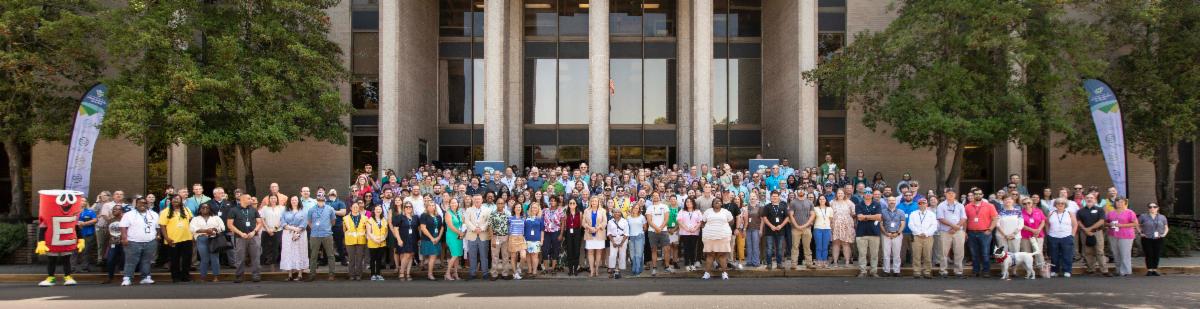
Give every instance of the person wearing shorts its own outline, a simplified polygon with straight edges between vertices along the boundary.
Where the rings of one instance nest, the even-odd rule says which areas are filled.
[[[646,210],[646,214],[648,221],[648,227],[646,231],[646,236],[651,252],[651,263],[653,264],[651,270],[651,276],[656,276],[659,267],[658,258],[664,246],[669,245],[669,239],[667,229],[667,222],[670,216],[670,210],[668,206],[661,202],[660,194],[656,193],[652,196],[651,203]]]

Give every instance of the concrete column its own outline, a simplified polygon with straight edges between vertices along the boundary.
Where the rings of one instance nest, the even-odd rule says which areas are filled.
[[[677,5],[676,29],[677,45],[676,79],[677,97],[677,122],[677,163],[693,163],[692,135],[688,133],[692,131],[692,51],[692,23],[691,0],[678,0]]]
[[[796,76],[799,83],[799,121],[798,130],[799,160],[800,166],[817,166],[819,154],[818,143],[818,91],[815,83],[806,82],[801,76]],[[804,72],[812,70],[817,68],[818,50],[817,44],[818,36],[818,0],[798,0],[798,16],[799,29],[798,33],[799,53],[799,70],[795,74],[800,75]]]
[[[713,135],[712,103],[713,59],[713,2],[706,0],[700,0],[693,3],[692,28],[693,42],[693,87],[693,119],[692,128],[694,153],[693,160],[694,164],[706,164],[711,166],[713,162],[713,150],[714,146]]]
[[[506,38],[505,13],[507,6],[504,0],[485,0],[485,27],[484,31],[485,67],[485,93],[486,97],[484,117],[484,159],[490,161],[505,161],[505,87],[504,78],[506,74],[504,68],[505,60]]]
[[[593,170],[599,172],[607,172],[609,165],[609,101],[610,97],[609,54],[609,0],[589,0],[589,67],[590,71],[589,82],[589,166]]]
[[[505,141],[506,147],[507,164],[523,166],[523,53],[523,12],[524,6],[522,1],[509,1],[507,21],[507,33],[508,37],[506,50],[507,54],[506,73],[506,105],[505,128],[507,140]]]
[[[1009,175],[1016,174],[1020,175],[1023,181],[1026,180],[1026,175],[1025,171],[1026,165],[1026,155],[1023,148],[1017,142],[1009,142],[1005,144],[1006,156],[1006,174],[1002,176],[1003,181],[1002,184],[1006,184],[1009,178]],[[1001,184],[997,184],[998,187]]]
[[[379,114],[378,131],[379,165],[376,170],[394,169],[401,174],[400,123],[400,81],[399,77],[400,67],[399,41],[400,33],[399,25],[400,5],[395,1],[380,1],[379,6],[379,30],[378,35],[379,43]]]
[[[177,188],[188,186],[188,179],[187,175],[188,167],[188,146],[181,144],[173,144],[169,150],[168,157],[169,172],[168,170],[169,184]]]

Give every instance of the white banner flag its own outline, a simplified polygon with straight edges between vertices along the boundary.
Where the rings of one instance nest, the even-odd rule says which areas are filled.
[[[93,153],[99,132],[99,127],[104,117],[107,106],[107,87],[102,84],[98,84],[89,90],[83,98],[77,113],[70,142],[65,182],[65,189],[82,192],[87,197],[90,183],[90,175],[93,157]]]
[[[1089,99],[1089,106],[1110,177],[1120,196],[1128,197],[1126,170],[1126,163],[1122,116],[1115,94],[1108,85],[1101,81],[1087,78],[1084,82],[1084,87],[1088,93]]]

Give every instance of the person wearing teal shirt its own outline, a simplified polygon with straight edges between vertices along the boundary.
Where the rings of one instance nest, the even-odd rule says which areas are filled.
[[[202,204],[208,203],[211,199],[203,194],[203,186],[198,183],[192,185],[192,196],[187,198],[184,202],[184,206],[193,214],[198,212],[198,207]]]

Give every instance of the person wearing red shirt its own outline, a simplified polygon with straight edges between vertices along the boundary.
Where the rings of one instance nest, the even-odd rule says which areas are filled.
[[[977,189],[969,194],[969,201],[965,208],[967,219],[967,244],[972,256],[972,270],[975,277],[990,278],[991,249],[992,231],[996,227],[998,214],[994,206],[985,200],[982,190]]]

